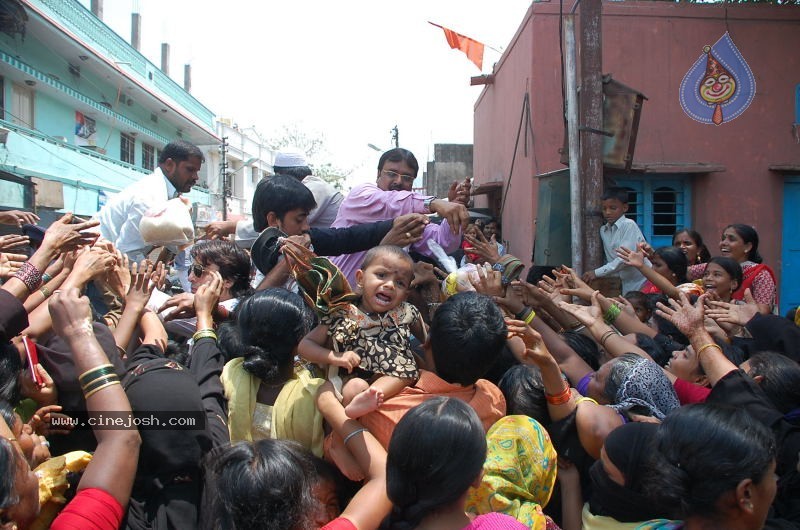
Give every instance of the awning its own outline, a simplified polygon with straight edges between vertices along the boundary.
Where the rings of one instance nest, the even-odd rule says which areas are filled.
[[[794,173],[800,173],[800,164],[778,164],[774,165],[770,165],[768,168],[769,170],[777,172]]]
[[[692,173],[696,174],[703,173],[723,172],[726,171],[726,167],[720,164],[700,163],[670,162],[655,162],[651,163],[636,162],[631,166],[631,171],[647,173]]]

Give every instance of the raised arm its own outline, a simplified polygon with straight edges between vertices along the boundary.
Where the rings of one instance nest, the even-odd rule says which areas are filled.
[[[625,247],[620,247],[615,250],[618,257],[623,260],[625,264],[634,267],[663,293],[671,298],[677,299],[680,291],[666,278],[653,269],[650,265],[645,262],[645,257],[640,245],[636,246],[637,250],[632,250]]]
[[[49,304],[54,329],[67,343],[72,353],[77,373],[81,374],[80,379],[86,401],[87,412],[91,415],[100,415],[105,412],[115,415],[132,416],[130,404],[117,376],[109,368],[109,360],[94,335],[91,320],[91,312],[88,297],[81,297],[78,288],[70,288],[53,294]],[[90,488],[100,489],[108,493],[124,508],[128,502],[136,471],[141,440],[136,428],[118,429],[100,428],[93,431],[98,444],[91,463],[86,468],[78,486],[78,491]]]
[[[659,303],[657,313],[674,324],[689,340],[697,355],[704,372],[708,378],[712,387],[727,374],[738,369],[723,353],[721,348],[715,342],[704,326],[704,303],[707,295],[701,295],[693,306],[689,301],[685,294],[681,293],[679,300],[670,300],[670,306]]]

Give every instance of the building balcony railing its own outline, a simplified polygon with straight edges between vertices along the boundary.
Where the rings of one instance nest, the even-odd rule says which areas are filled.
[[[129,129],[135,130],[163,143],[167,144],[170,140],[164,136],[116,112],[97,101],[58,81],[18,59],[0,50],[0,60],[34,78],[38,81],[58,90],[84,104],[89,106]]]
[[[152,171],[106,156],[94,150],[79,146],[73,145],[58,138],[53,137],[32,129],[18,125],[6,120],[0,119],[0,127],[21,134],[55,145],[58,145],[79,153],[141,173],[149,175]]]
[[[214,113],[187,92],[177,83],[147,59],[76,0],[26,0],[31,4],[47,13],[84,42],[118,64],[129,73],[138,75],[144,86],[150,86],[200,120],[213,131],[214,125]]]

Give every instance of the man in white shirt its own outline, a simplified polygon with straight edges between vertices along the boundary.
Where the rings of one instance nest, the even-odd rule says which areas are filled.
[[[111,198],[95,217],[100,220],[101,235],[112,242],[118,249],[129,257],[131,261],[140,262],[152,249],[145,244],[139,230],[140,221],[147,211],[160,206],[170,199],[178,197],[182,193],[188,193],[198,180],[198,174],[204,161],[204,155],[196,145],[180,140],[166,144],[159,157],[159,166],[155,172],[130,185]]]

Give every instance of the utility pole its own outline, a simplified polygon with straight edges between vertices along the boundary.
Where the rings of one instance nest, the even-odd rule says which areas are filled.
[[[568,143],[570,182],[570,214],[571,240],[571,264],[573,269],[580,274],[584,273],[583,220],[584,203],[580,161],[579,118],[576,66],[575,16],[572,10],[564,19],[564,43],[565,53],[564,62]]]
[[[227,141],[227,136],[222,136],[222,143],[220,149],[221,158],[220,169],[222,177],[222,217],[223,221],[227,220],[228,197],[230,196],[230,188],[228,180],[228,174],[227,170],[228,166],[227,161],[227,150],[228,146]]]
[[[580,23],[580,150],[580,173],[583,186],[583,203],[585,207],[583,215],[584,258],[583,262],[585,270],[591,270],[603,264],[604,256],[599,230],[602,224],[601,203],[600,199],[603,188],[603,137],[600,133],[603,129],[602,54],[601,0],[581,0],[579,17]]]

